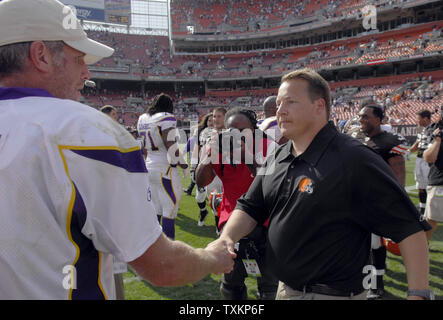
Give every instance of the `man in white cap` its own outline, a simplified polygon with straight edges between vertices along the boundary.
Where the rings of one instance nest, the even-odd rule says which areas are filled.
[[[0,299],[115,299],[115,293],[112,268],[112,256],[130,264],[141,276],[155,285],[174,286],[196,281],[211,273],[223,273],[232,271],[234,253],[224,248],[220,250],[211,244],[204,249],[195,249],[181,242],[169,240],[163,235],[152,207],[146,169],[139,145],[129,132],[106,115],[77,101],[85,81],[91,76],[86,65],[112,55],[113,49],[89,39],[69,7],[56,0],[5,0],[0,2],[0,203],[1,213],[0,234]]]

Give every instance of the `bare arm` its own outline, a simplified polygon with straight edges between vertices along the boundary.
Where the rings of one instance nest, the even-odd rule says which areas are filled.
[[[216,175],[212,167],[211,163],[207,164],[201,163],[197,166],[195,173],[195,178],[197,186],[201,188],[206,186],[212,182]]]
[[[409,147],[409,152],[412,153],[417,151],[418,149],[418,141],[416,141],[411,147],[410,149]]]
[[[388,159],[388,162],[393,171],[401,185],[404,187],[405,185],[406,174],[405,167],[405,162],[404,157],[399,155],[400,156],[395,156]]]
[[[200,162],[197,167],[195,173],[195,178],[197,186],[201,188],[206,186],[212,182],[216,175],[215,171],[213,170],[212,163],[212,158],[215,158],[211,154],[216,151],[217,153],[219,148],[214,145],[214,142],[210,142],[201,148]]]
[[[230,217],[227,222],[223,229],[221,237],[226,237],[230,239],[235,243],[245,236],[249,234],[255,227],[257,225],[257,221],[255,220],[245,212],[239,209],[235,209]]]
[[[425,233],[421,231],[406,238],[398,244],[399,245],[403,260],[406,270],[409,290],[425,290],[429,288],[429,260],[428,247]],[[410,297],[410,299],[414,299],[414,297]]]
[[[439,137],[435,137],[434,141],[424,152],[423,156],[424,160],[428,163],[434,163],[437,159],[439,151],[441,144],[441,140],[443,140]],[[435,134],[439,133],[439,129],[436,129],[434,132]]]
[[[179,286],[198,281],[210,273],[229,273],[233,267],[233,255],[224,247],[215,247],[211,244],[205,249],[196,249],[180,241],[173,241],[169,239],[162,233],[155,243],[148,248],[145,253],[129,264],[139,275],[151,283],[157,286]]]
[[[235,244],[242,238],[247,235],[253,230],[257,223],[255,220],[246,213],[240,210],[235,209],[232,214],[223,228],[222,233],[219,238],[211,243],[213,246],[221,248],[227,248],[231,254],[234,252],[234,248]]]

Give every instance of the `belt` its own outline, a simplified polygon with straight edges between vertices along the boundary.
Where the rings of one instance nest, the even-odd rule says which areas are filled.
[[[336,289],[324,284],[315,284],[313,285],[307,285],[300,289],[295,289],[295,290],[306,293],[314,293],[332,296],[348,297],[352,297],[353,296],[358,295],[364,291],[364,289],[360,289],[352,291],[352,290],[348,291],[344,290]]]

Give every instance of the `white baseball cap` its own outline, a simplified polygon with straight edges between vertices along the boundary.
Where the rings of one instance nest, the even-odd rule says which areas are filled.
[[[81,25],[71,8],[56,0],[4,0],[0,2],[0,46],[22,42],[39,41],[62,41],[73,48],[86,54],[85,59],[85,64],[93,64],[103,58],[111,56],[114,52],[114,49],[88,38]]]

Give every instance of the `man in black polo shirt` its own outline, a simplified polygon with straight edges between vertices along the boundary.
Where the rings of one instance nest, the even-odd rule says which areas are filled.
[[[432,229],[427,232],[428,241],[431,238],[432,234],[436,229],[439,222],[443,222],[443,147],[441,146],[442,136],[441,130],[438,127],[433,133],[434,140],[427,150],[425,151],[423,156],[425,161],[427,161],[430,165],[429,177],[427,190],[428,194],[425,216],[427,220],[432,227]]]
[[[277,105],[277,119],[282,133],[290,141],[277,149],[267,166],[272,169],[272,174],[257,175],[247,193],[238,200],[236,208],[214,246],[223,246],[233,251],[234,243],[252,230],[257,223],[261,224],[269,218],[268,244],[266,250],[267,258],[274,273],[280,280],[277,299],[365,299],[364,270],[369,260],[371,233],[387,237],[399,243],[407,273],[410,299],[421,299],[430,297],[428,278],[429,272],[428,249],[424,229],[430,228],[427,222],[419,222],[419,213],[388,166],[379,155],[356,140],[338,132],[328,119],[330,112],[330,93],[328,83],[312,69],[301,69],[284,76],[278,92]]]
[[[395,134],[381,130],[381,125],[384,115],[382,108],[371,98],[367,98],[362,101],[360,105],[359,120],[361,130],[365,136],[362,140],[363,143],[371,148],[379,154],[391,168],[401,186],[405,187],[405,157],[408,149],[405,144],[406,142],[404,138]],[[377,299],[384,295],[384,286],[383,277],[386,267],[386,247],[382,245],[379,235],[372,235],[371,253],[372,263],[376,269],[376,280],[375,284],[371,283],[371,287],[368,293],[368,299]]]

